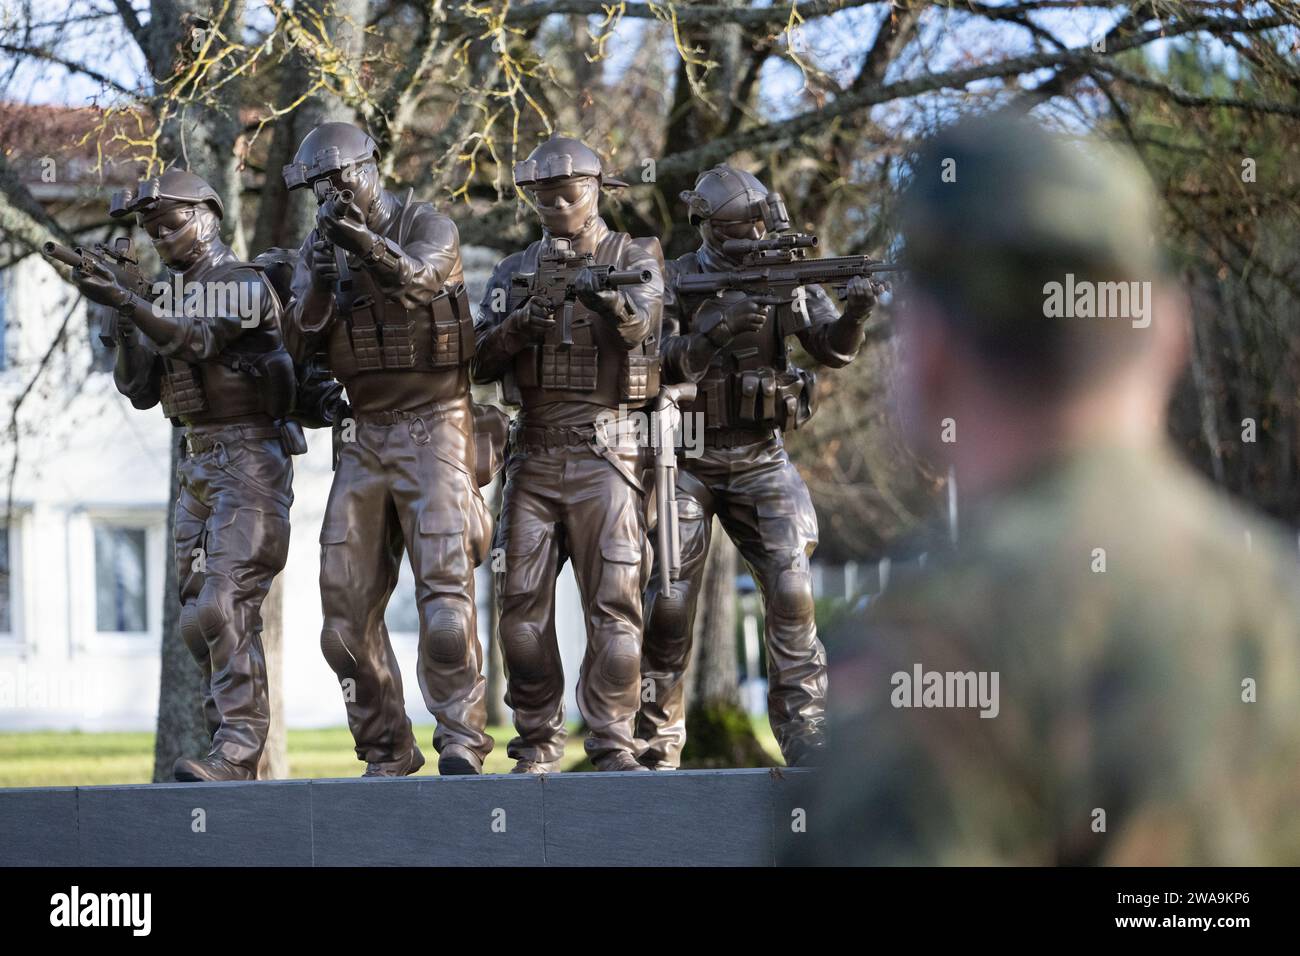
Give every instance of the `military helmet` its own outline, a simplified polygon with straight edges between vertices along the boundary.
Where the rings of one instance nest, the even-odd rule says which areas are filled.
[[[164,201],[186,205],[208,204],[221,220],[224,216],[224,205],[212,186],[199,176],[186,170],[172,168],[155,177],[141,181],[134,190],[128,189],[116,191],[111,202],[110,213],[115,219],[137,213],[146,215],[153,211]]]
[[[519,188],[536,186],[548,180],[565,179],[587,176],[597,178],[603,186],[622,187],[628,185],[623,180],[605,173],[602,161],[596,152],[579,140],[567,137],[553,136],[533,150],[526,159],[516,164],[514,168],[514,181]]]
[[[715,220],[725,222],[740,222],[762,220],[775,232],[789,227],[784,205],[777,193],[771,193],[752,173],[721,164],[699,174],[694,189],[682,191],[680,198],[687,204],[690,224],[696,225],[705,220]],[[786,219],[784,227],[779,223]]]
[[[312,181],[346,168],[372,160],[378,162],[380,157],[377,144],[369,134],[351,123],[329,122],[314,128],[303,140],[292,162],[282,168],[286,184],[290,190],[305,186]]]

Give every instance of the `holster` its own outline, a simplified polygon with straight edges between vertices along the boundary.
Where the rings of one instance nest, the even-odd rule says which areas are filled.
[[[478,487],[485,487],[491,483],[504,466],[505,456],[510,427],[510,418],[496,406],[471,403],[476,452],[475,477]]]

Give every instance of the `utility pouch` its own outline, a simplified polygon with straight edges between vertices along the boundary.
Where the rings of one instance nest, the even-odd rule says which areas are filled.
[[[398,370],[415,368],[415,317],[413,313],[407,312],[398,317],[394,316],[394,310],[389,310],[382,327],[382,363],[384,368]]]
[[[453,288],[446,289],[431,301],[430,308],[433,337],[432,364],[435,369],[451,368],[467,362],[473,354],[474,348],[473,321],[464,284],[459,284]]]
[[[626,353],[620,369],[620,398],[629,405],[638,405],[646,403],[658,394],[660,383],[660,364],[658,356]]]
[[[193,416],[208,411],[209,405],[198,366],[180,361],[167,361],[160,383],[160,402],[167,417],[174,419]]]
[[[376,323],[376,300],[370,296],[361,296],[354,301],[350,315],[349,330],[354,358],[359,372],[379,371],[384,367],[381,352]]]
[[[739,374],[736,378],[737,386],[737,420],[742,423],[754,423],[759,421],[760,403],[760,376],[758,370],[750,370]]]
[[[280,446],[286,455],[292,456],[305,454],[308,449],[304,433],[300,424],[294,421],[282,420],[278,424]]]
[[[541,347],[540,388],[573,391],[594,391],[597,385],[598,349],[595,345],[571,345],[567,347],[545,344]]]

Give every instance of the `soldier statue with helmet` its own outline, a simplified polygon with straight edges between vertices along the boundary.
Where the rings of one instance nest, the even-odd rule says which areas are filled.
[[[136,214],[173,279],[149,302],[119,274],[83,251],[73,279],[87,298],[117,311],[115,384],[137,409],[158,405],[185,432],[174,523],[174,555],[178,570],[181,636],[204,673],[203,712],[213,744],[206,757],[177,759],[173,774],[180,781],[254,780],[268,733],[270,711],[260,609],[274,577],[287,559],[292,483],[291,455],[306,451],[301,428],[288,417],[295,400],[295,370],[281,338],[281,303],[259,267],[240,260],[219,236],[224,204],[209,184],[190,172],[173,168],[113,197],[114,218]]]
[[[646,537],[643,444],[632,432],[628,410],[645,406],[657,395],[663,264],[658,239],[636,239],[608,228],[598,209],[601,188],[626,184],[606,174],[596,153],[578,140],[554,136],[514,167],[514,179],[542,221],[543,238],[497,264],[481,304],[473,371],[476,382],[501,381],[504,400],[522,408],[512,427],[497,545],[503,552],[504,570],[497,574],[501,642],[507,673],[507,703],[513,710],[517,735],[508,746],[517,773],[545,773],[555,769],[565,743],[564,681],[555,627],[555,583],[564,562],[571,559],[584,606],[588,640],[576,694],[589,731],[585,749],[598,770],[639,770],[632,729],[638,704],[642,601],[651,555]]]
[[[680,289],[683,277],[732,272],[751,265],[731,250],[791,229],[783,201],[750,173],[721,164],[700,174],[694,189],[681,193],[703,242],[697,250],[669,263],[664,300],[663,373],[667,381],[697,383],[697,397],[682,406],[682,415],[701,414],[704,426],[703,453],[682,463],[676,483],[682,583],[664,592],[656,572],[645,591],[646,624],[641,671],[649,686],[636,724],[643,764],[660,770],[678,767],[685,738],[684,675],[690,655],[694,616],[715,514],[749,566],[763,596],[769,681],[769,719],[786,761],[793,766],[813,762],[824,747],[825,654],[816,632],[809,560],[819,538],[816,517],[807,488],[784,450],[782,430],[799,426],[813,411],[813,376],[789,362],[787,339],[791,330],[811,357],[832,369],[851,363],[864,339],[864,327],[882,287],[867,275],[854,275],[845,282],[845,308],[842,315],[820,285],[801,286],[792,300],[782,301],[734,286],[706,296]],[[800,244],[815,245],[815,237],[786,237]]]
[[[335,426],[335,474],[321,531],[322,652],[343,687],[348,720],[366,776],[400,776],[413,773],[425,763],[406,714],[401,676],[383,619],[405,550],[414,576],[419,620],[418,674],[425,703],[438,720],[434,742],[441,774],[478,774],[494,743],[486,734],[485,682],[477,633],[474,570],[487,554],[492,518],[479,490],[485,448],[477,447],[468,371],[475,340],[455,225],[430,204],[396,196],[381,185],[377,144],[363,130],[346,123],[325,123],[308,133],[284,175],[289,188],[311,187],[319,205],[317,225],[302,244],[292,282],[290,321],[307,354],[315,354],[341,387],[313,387],[319,408],[304,410],[306,419]]]

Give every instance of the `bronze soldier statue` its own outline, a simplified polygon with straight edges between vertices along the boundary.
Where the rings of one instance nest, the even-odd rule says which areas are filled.
[[[218,235],[223,203],[209,184],[190,172],[172,169],[114,198],[114,216],[137,215],[173,279],[151,303],[123,285],[112,271],[91,265],[74,273],[85,297],[118,310],[115,384],[139,410],[161,403],[165,415],[186,428],[174,525],[181,608],[180,633],[203,672],[206,691],[202,709],[213,741],[210,753],[201,759],[179,758],[173,770],[178,781],[255,780],[269,725],[267,678],[261,639],[260,607],[275,575],[284,567],[288,551],[292,477],[291,455],[305,451],[301,428],[286,419],[294,400],[295,368],[282,343],[279,299],[259,268],[239,260]]]
[[[554,623],[554,582],[565,561],[572,559],[584,606],[588,643],[578,683],[577,700],[590,732],[584,746],[599,770],[641,770],[634,753],[633,723],[638,704],[643,589],[651,563],[645,528],[642,445],[631,432],[627,411],[648,404],[658,389],[657,345],[661,323],[662,257],[658,242],[611,231],[597,211],[601,187],[626,185],[604,173],[599,156],[578,140],[556,136],[540,146],[513,170],[517,187],[524,190],[543,223],[543,238],[497,264],[481,305],[473,370],[475,381],[501,380],[504,401],[523,407],[513,425],[497,544],[504,552],[505,571],[497,575],[501,640],[507,672],[507,704],[513,708],[517,735],[508,746],[517,774],[554,771],[565,742],[564,682]]]
[[[311,186],[319,204],[317,227],[304,239],[294,277],[290,322],[305,342],[318,342],[334,378],[346,389],[346,401],[337,388],[315,388],[325,405],[308,418],[335,425],[336,471],[321,531],[322,652],[339,678],[358,757],[367,763],[365,777],[413,774],[425,763],[405,711],[401,677],[383,618],[405,548],[414,575],[420,623],[418,675],[425,702],[439,724],[433,741],[441,774],[478,774],[494,742],[487,736],[481,649],[477,635],[474,570],[487,554],[492,520],[479,491],[469,373],[474,337],[455,225],[429,204],[395,196],[380,184],[377,145],[364,131],[345,123],[326,123],[308,133],[284,175],[290,188]]]
[[[669,264],[664,304],[663,364],[666,380],[698,383],[697,398],[682,406],[682,415],[701,414],[704,425],[703,454],[680,462],[677,484],[681,582],[663,593],[657,568],[645,592],[646,624],[641,671],[649,686],[638,717],[637,736],[644,745],[641,761],[657,770],[677,768],[685,741],[684,675],[690,654],[695,612],[715,513],[748,564],[764,598],[770,722],[787,764],[812,763],[824,746],[825,654],[817,635],[808,561],[819,539],[816,517],[806,486],[785,453],[781,431],[801,425],[812,413],[813,375],[789,363],[787,337],[794,334],[812,358],[835,369],[854,359],[881,286],[867,276],[855,275],[846,280],[846,305],[842,316],[820,285],[800,286],[790,298],[778,300],[745,283],[708,295],[682,290],[684,277],[735,272],[749,265],[735,247],[755,244],[765,233],[790,229],[783,201],[749,173],[722,164],[699,175],[694,189],[683,193],[691,224],[700,227],[701,247]]]

